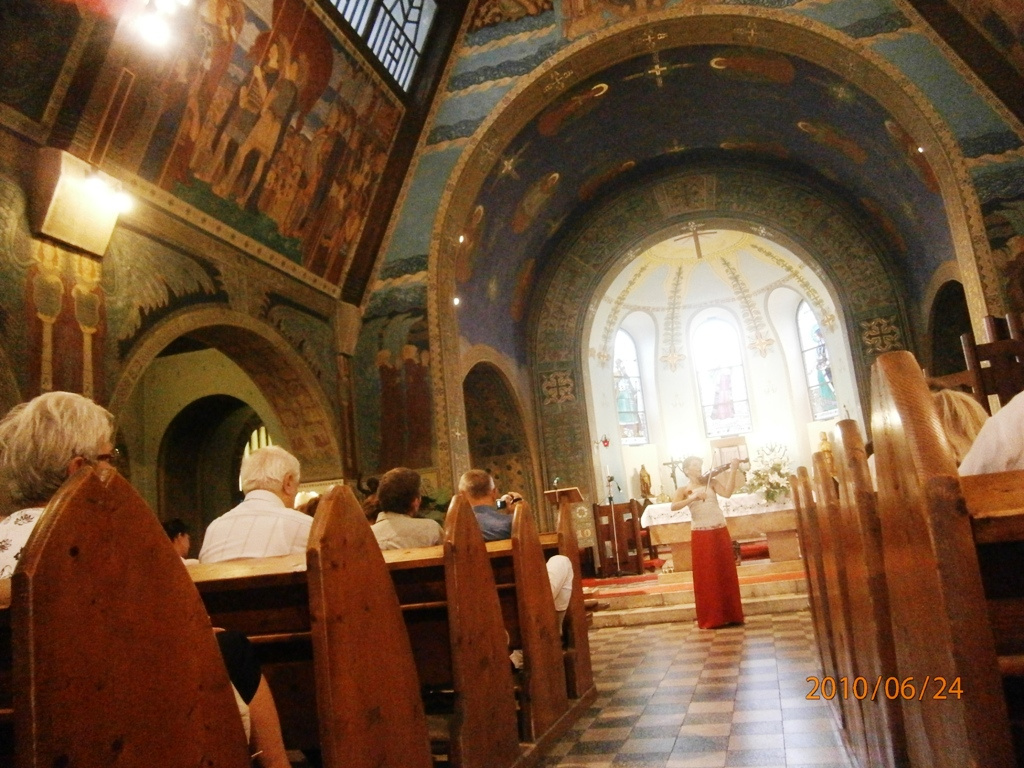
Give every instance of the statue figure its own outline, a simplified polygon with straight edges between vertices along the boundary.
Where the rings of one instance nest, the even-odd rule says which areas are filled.
[[[651,486],[651,477],[643,464],[642,464],[639,471],[640,487],[640,494],[643,499],[648,499],[652,497]]]

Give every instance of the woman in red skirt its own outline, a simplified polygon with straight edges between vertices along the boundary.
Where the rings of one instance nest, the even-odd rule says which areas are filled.
[[[698,626],[703,629],[743,623],[744,619],[741,603],[737,573],[732,544],[723,513],[717,501],[718,495],[728,498],[734,492],[739,476],[738,461],[734,460],[724,471],[701,474],[702,458],[692,456],[683,460],[683,472],[690,482],[677,490],[670,509],[677,510],[687,505],[691,512],[693,582]]]

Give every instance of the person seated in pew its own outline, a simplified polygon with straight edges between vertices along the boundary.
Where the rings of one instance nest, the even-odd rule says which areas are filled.
[[[553,598],[558,619],[558,627],[562,627],[572,594],[574,572],[571,560],[565,555],[556,554],[549,558],[546,565]]]
[[[1014,397],[987,420],[979,432],[973,444],[961,463],[959,469],[960,475],[975,475],[1024,469],[1024,392]]]
[[[240,485],[245,497],[241,503],[216,519],[208,526],[199,557],[200,563],[212,563],[235,559],[268,557],[305,553],[313,518],[293,508],[300,483],[300,463],[294,456],[278,446],[268,446],[251,453],[241,461]]]
[[[988,414],[982,406],[972,395],[954,389],[942,389],[932,393],[934,403],[946,436],[952,448],[958,466],[962,463],[988,418]]]
[[[418,517],[423,498],[421,492],[421,476],[415,471],[402,466],[388,471],[381,477],[377,492],[378,501],[381,510],[371,528],[381,550],[412,548],[439,545],[443,538],[443,529],[435,520]]]
[[[84,396],[59,391],[46,393],[12,408],[0,422],[0,472],[8,486],[10,498],[21,509],[0,521],[0,589],[5,596],[10,595],[10,582],[25,544],[49,502],[66,480],[88,464],[101,473],[113,470],[117,455],[113,448],[114,420],[111,413]],[[240,633],[217,631],[217,639],[239,706],[239,711],[258,764],[264,768],[289,768],[274,701],[247,639]]]
[[[361,503],[364,513],[371,524],[375,522],[380,509],[378,494],[380,478],[373,476],[367,480],[365,489],[360,484],[358,487],[365,495]]]
[[[10,579],[23,549],[46,505],[66,479],[86,465],[94,465],[98,470],[111,469],[116,458],[112,443],[114,428],[113,415],[84,396],[66,392],[49,392],[12,408],[0,423],[0,469],[8,486],[10,499],[20,509],[0,521],[0,579]]]
[[[466,498],[473,509],[485,542],[512,538],[512,515],[501,513],[496,504],[499,495],[493,479],[488,472],[478,469],[471,469],[463,474],[460,479],[458,489]]]
[[[186,523],[179,518],[174,518],[163,523],[163,527],[176,551],[186,565],[197,564],[200,560],[193,558],[188,558],[189,551],[191,547],[190,531]]]

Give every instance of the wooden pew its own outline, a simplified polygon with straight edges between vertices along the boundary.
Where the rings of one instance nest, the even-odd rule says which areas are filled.
[[[499,677],[511,675],[505,628],[515,646],[521,639],[512,540],[483,543],[470,507],[463,509],[471,518],[448,514],[445,546],[385,551],[382,555],[400,604],[421,685],[427,689],[454,691],[454,703],[465,710],[451,719],[453,751],[469,737],[462,735],[472,728],[494,740],[495,732],[506,735],[493,750],[464,748],[451,759],[471,755],[466,765],[525,765],[538,758],[538,750],[564,731],[596,695],[591,672],[578,572],[575,586],[583,641],[576,640],[577,679],[586,684],[567,712],[532,743],[520,744],[514,699],[495,694],[502,689],[475,671],[456,682],[456,653],[476,652],[475,661],[461,661],[463,667],[488,669]],[[259,649],[281,711],[288,748],[315,749],[319,746],[315,701],[316,680],[313,671],[305,564],[301,556],[190,566],[190,571],[216,624],[246,632]],[[466,606],[461,615],[463,626],[457,646],[451,621],[452,589]],[[539,535],[542,552],[558,552],[558,534]],[[479,641],[489,634],[499,637],[502,654],[495,656]],[[544,567],[539,568],[544,579],[534,587],[551,595]],[[515,763],[500,762],[511,759],[508,734],[515,733]],[[481,557],[493,586],[489,588],[479,566]],[[476,551],[476,562],[463,558]]]
[[[831,633],[837,677],[835,684],[840,687],[843,678],[852,683],[861,673],[859,661],[855,656],[853,625],[857,618],[851,613],[848,579],[845,563],[845,544],[838,525],[839,511],[838,495],[833,481],[831,464],[823,452],[813,454],[815,503],[811,508],[811,514],[816,514],[828,612],[831,622]],[[860,765],[868,765],[867,740],[861,703],[856,696],[838,694],[836,699],[843,716],[843,735],[851,754]]]
[[[941,768],[974,765],[996,768],[1015,765],[1006,706],[971,526],[951,450],[944,436],[918,364],[908,351],[880,354],[872,370],[872,430],[878,482],[878,502],[899,680],[913,680],[915,696],[901,692],[908,751],[913,766]],[[963,692],[944,691],[945,699],[936,699],[938,677]]]
[[[579,548],[568,502],[562,502],[559,508],[557,524],[558,547],[559,553],[569,558],[573,565],[574,577],[572,596],[564,618],[562,630],[565,646],[565,663],[568,694],[570,698],[591,701],[596,695],[590,654],[587,618],[582,587],[582,573]]]
[[[626,502],[608,505],[593,504],[601,573],[605,577],[633,573],[641,575],[645,573],[644,546],[640,523],[641,509],[639,504],[634,498]]]
[[[996,395],[1000,405],[1004,405],[1017,394],[1024,390],[1024,339],[1018,338],[990,340],[985,343],[976,343],[972,333],[965,333],[961,338],[968,373],[971,377],[973,393],[986,410],[991,413],[989,395]]]
[[[837,667],[832,630],[832,622],[827,592],[818,519],[812,492],[809,474],[805,467],[799,467],[796,474],[790,476],[790,486],[798,520],[799,533],[807,578],[809,602],[823,676],[835,679]],[[838,724],[842,726],[842,714],[833,698],[829,704]]]
[[[379,766],[430,768],[432,764],[429,737],[415,663],[399,604],[382,553],[358,501],[348,487],[336,486],[319,504],[310,535],[307,553],[309,608],[316,684],[316,698],[323,765],[327,768],[372,768]]]
[[[451,762],[457,768],[498,768],[517,764],[521,756],[512,677],[508,658],[509,650],[491,564],[472,508],[462,496],[455,496],[445,518],[444,551],[444,571],[451,653],[452,681],[456,696],[451,736]]]
[[[837,423],[832,440],[833,461],[838,482],[839,510],[835,518],[842,543],[849,612],[851,617],[852,647],[859,675],[868,681],[898,676],[887,587],[885,577],[881,527],[863,439],[857,424],[848,418]],[[903,768],[909,764],[900,702],[884,696],[861,697],[860,701],[865,725],[868,765],[889,768]]]
[[[63,485],[34,529],[13,576],[10,608],[3,611],[2,658],[11,660],[13,673],[4,698],[13,705],[18,767],[72,765],[249,767],[250,758],[234,695],[204,605],[158,520],[126,480],[112,471],[103,478],[86,467]]]
[[[519,629],[524,659],[523,675],[525,682],[520,704],[524,714],[525,737],[535,742],[556,727],[557,722],[569,712],[569,706],[561,628],[557,617],[544,555],[529,506],[525,502],[517,505],[513,515],[512,550]],[[557,730],[564,731],[567,725]]]

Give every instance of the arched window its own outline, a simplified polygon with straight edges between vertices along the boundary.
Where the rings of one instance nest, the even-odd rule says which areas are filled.
[[[615,398],[620,437],[623,444],[633,445],[649,443],[642,385],[636,345],[632,337],[626,332],[620,329],[616,334],[614,350],[614,376]]]
[[[833,384],[830,358],[823,333],[813,312],[806,301],[801,301],[797,311],[797,323],[806,382],[813,417],[815,421],[833,418],[839,413]]]
[[[739,336],[734,326],[720,317],[711,317],[700,322],[694,329],[692,343],[703,417],[707,437],[742,434],[751,431],[752,425]]]

